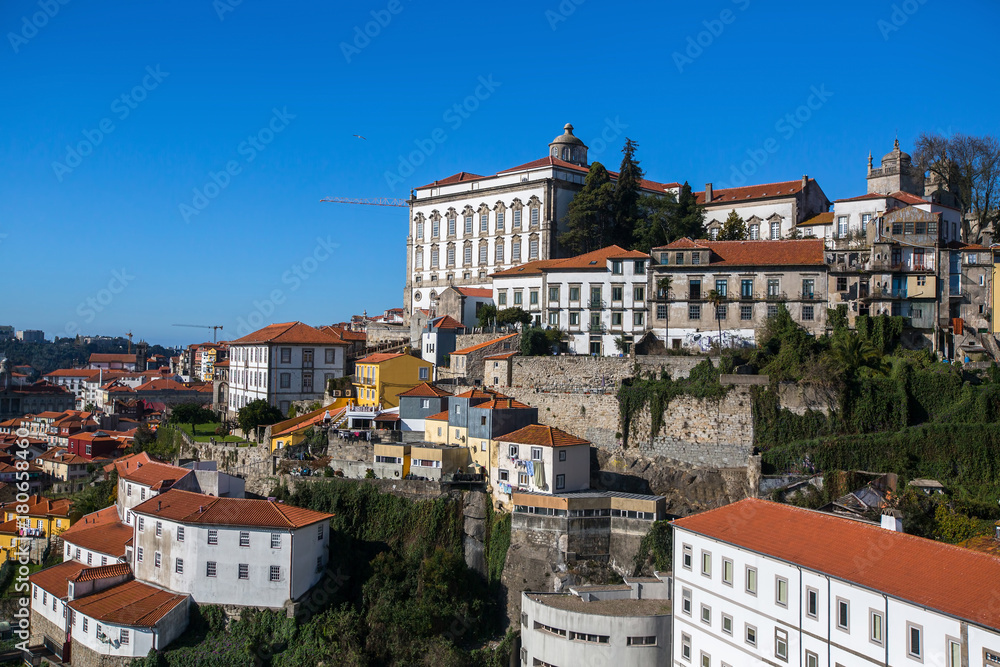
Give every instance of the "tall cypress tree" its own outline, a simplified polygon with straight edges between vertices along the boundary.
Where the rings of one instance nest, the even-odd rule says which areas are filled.
[[[693,239],[704,238],[705,234],[704,221],[704,206],[698,204],[695,196],[688,182],[684,182],[678,200],[676,221],[672,240],[684,237],[689,237]]]
[[[558,235],[558,241],[565,254],[572,255],[582,254],[612,244],[612,234],[614,223],[614,198],[615,188],[605,167],[599,162],[594,162],[591,166],[582,189],[573,199],[569,205],[566,217],[567,225],[566,230]]]
[[[625,144],[622,150],[623,156],[614,192],[614,229],[610,243],[628,247],[632,245],[635,226],[640,214],[639,203],[641,192],[641,182],[644,175],[635,156],[638,144],[627,137]]]
[[[665,245],[675,238],[671,231],[675,226],[677,210],[677,203],[673,194],[668,194],[664,196],[644,195],[639,199],[639,206],[640,214],[634,228],[634,249],[648,253],[653,248]]]

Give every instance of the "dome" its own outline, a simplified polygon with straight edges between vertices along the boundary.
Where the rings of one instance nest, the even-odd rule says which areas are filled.
[[[555,144],[562,144],[583,146],[584,142],[577,137],[573,135],[573,128],[572,124],[568,123],[564,127],[564,134],[558,136],[552,141],[550,145]]]
[[[882,165],[888,165],[894,163],[898,160],[900,160],[905,163],[910,163],[912,159],[910,155],[900,150],[899,146],[898,137],[894,143],[894,148],[891,152],[884,155],[882,159]]]

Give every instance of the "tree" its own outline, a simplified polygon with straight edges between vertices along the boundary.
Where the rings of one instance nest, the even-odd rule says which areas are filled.
[[[249,403],[238,411],[237,420],[239,427],[244,433],[255,432],[256,438],[260,438],[262,427],[276,423],[282,420],[283,416],[280,410],[263,399],[258,399]]]
[[[717,239],[723,241],[738,241],[745,240],[750,236],[745,222],[739,214],[733,209],[725,221]]]
[[[689,184],[685,181],[678,198],[675,230],[676,238],[688,237],[693,239],[705,237],[704,224],[704,206],[698,204]]]
[[[483,328],[485,328],[495,324],[498,311],[495,305],[489,304],[483,304],[479,309],[477,317],[478,317],[478,325]]]
[[[845,331],[836,337],[831,347],[831,352],[839,368],[843,369],[848,378],[853,377],[861,367],[867,367],[877,371],[884,370],[882,356],[878,350],[865,339],[853,332]]]
[[[1000,200],[1000,141],[992,135],[977,137],[958,134],[947,137],[936,134],[921,133],[916,142],[916,161],[919,167],[929,171],[944,189],[954,195],[963,214],[963,231],[965,240],[970,243],[980,243],[983,234],[996,219]]]
[[[591,166],[582,189],[570,202],[566,217],[567,229],[558,236],[558,243],[570,254],[583,254],[610,244],[614,222],[615,187],[605,167],[599,162],[594,162]]]
[[[657,298],[662,299],[666,301],[665,310],[665,319],[664,342],[665,347],[669,349],[669,339],[668,335],[669,321],[669,315],[670,305],[669,301],[672,284],[672,276],[666,275],[657,279]]]
[[[520,354],[523,356],[548,356],[551,352],[551,344],[544,330],[538,327],[533,327],[522,332],[520,342]]]
[[[675,196],[668,192],[665,196],[651,195],[643,195],[638,201],[639,217],[633,230],[634,240],[633,249],[648,253],[653,248],[663,246],[678,238],[675,231],[676,225],[677,204]]]
[[[713,306],[714,311],[713,315],[718,324],[719,338],[718,346],[720,354],[723,346],[721,325],[722,323],[722,319],[719,314],[720,308],[726,301],[726,297],[718,291],[713,288],[707,295],[707,299]]]
[[[520,324],[524,326],[530,325],[532,321],[532,316],[521,307],[515,306],[516,307],[506,308],[499,311],[496,316],[496,321],[498,325],[515,325]]]
[[[641,194],[641,182],[644,175],[635,156],[638,144],[628,137],[622,150],[623,157],[614,191],[614,225],[610,241],[607,245],[618,245],[629,248],[633,242],[633,232],[640,213],[639,202]]]
[[[157,438],[155,433],[151,430],[147,424],[143,423],[136,430],[133,436],[133,442],[132,446],[133,452],[138,453],[146,451],[149,446],[155,442]]]
[[[192,431],[192,438],[195,434],[195,428],[197,424],[213,423],[216,419],[215,414],[201,405],[194,403],[181,403],[170,409],[170,420],[177,424],[190,424]]]

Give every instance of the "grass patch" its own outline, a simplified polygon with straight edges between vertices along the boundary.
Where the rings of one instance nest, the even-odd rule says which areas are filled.
[[[180,429],[197,441],[204,442],[209,442],[213,437],[218,442],[246,442],[243,438],[233,435],[222,436],[216,435],[216,430],[219,425],[218,423],[197,424],[192,432],[191,424],[174,424],[175,427]]]

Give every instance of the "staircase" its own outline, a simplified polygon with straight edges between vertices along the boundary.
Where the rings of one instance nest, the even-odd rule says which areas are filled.
[[[341,409],[339,412],[334,414],[331,419],[331,429],[339,429],[347,421],[348,417],[347,409],[346,407]]]

